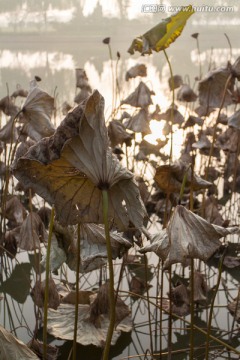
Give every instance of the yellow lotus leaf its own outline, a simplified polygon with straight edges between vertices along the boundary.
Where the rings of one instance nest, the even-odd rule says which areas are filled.
[[[134,39],[128,51],[130,54],[134,54],[135,51],[139,51],[143,54],[148,54],[152,53],[152,50],[158,52],[165,49],[171,45],[181,33],[188,19],[194,12],[191,5],[185,7],[183,7],[182,10],[168,18],[164,19],[158,24],[144,34]]]

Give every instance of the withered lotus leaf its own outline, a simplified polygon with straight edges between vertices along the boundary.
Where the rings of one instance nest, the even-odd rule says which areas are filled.
[[[50,203],[55,205],[57,220],[63,225],[87,222],[92,223],[103,223],[102,198],[102,190],[108,190],[109,198],[109,221],[116,223],[119,229],[124,229],[128,227],[130,222],[137,228],[141,227],[145,213],[145,209],[132,173],[122,166],[109,147],[107,132],[104,117],[104,99],[97,90],[85,101],[68,114],[53,136],[41,140],[35,145],[31,147],[25,155],[16,160],[13,166],[13,171],[16,178],[27,186],[32,187],[34,191]]]
[[[36,354],[38,354],[38,356],[42,358],[44,353],[44,343],[36,339],[31,339],[28,344],[29,348]],[[59,349],[58,347],[47,344],[47,347],[46,360],[56,360],[60,357],[58,357]]]
[[[40,217],[37,213],[32,212],[28,214],[28,215],[24,220],[21,226],[19,238],[19,247],[24,250],[31,251],[35,249],[39,249],[40,247],[40,242],[47,242],[48,237],[47,232],[43,223]]]
[[[5,209],[3,210],[3,214],[10,222],[13,228],[14,227],[18,225],[21,225],[27,215],[27,213],[24,207],[17,196],[11,196],[6,202]]]
[[[223,226],[225,223],[225,221],[219,211],[219,207],[217,199],[212,195],[205,200],[205,219],[209,222],[216,225]]]
[[[162,119],[167,121],[168,122],[172,121],[173,124],[177,124],[179,125],[183,124],[184,120],[184,118],[182,114],[177,110],[177,108],[176,106],[173,110],[173,112],[171,108],[168,108],[166,111],[166,112],[159,114],[159,119]],[[166,136],[170,131],[170,130],[165,133]]]
[[[194,271],[194,301],[198,303],[206,303],[207,299],[207,294],[209,291],[210,290],[208,286],[207,285],[206,280],[203,274],[198,271]],[[189,285],[189,291],[191,291],[191,287]]]
[[[192,146],[195,149],[199,149],[201,150],[206,149],[210,150],[211,146],[211,143],[207,136],[206,136],[203,132],[197,142],[193,143]]]
[[[75,96],[74,101],[75,103],[79,104],[83,101],[88,98],[91,92],[91,90],[88,90],[90,89],[84,87],[84,88],[81,89],[79,93]]]
[[[128,104],[135,107],[139,107],[143,108],[147,107],[152,104],[151,94],[152,96],[153,94],[152,90],[151,92],[150,90],[145,83],[141,81],[133,93],[130,94],[126,99],[122,100],[121,104]]]
[[[182,76],[178,75],[174,75],[174,76],[169,78],[168,80],[168,84],[171,91],[172,90],[178,88],[183,84],[183,81]]]
[[[138,132],[146,134],[151,133],[151,131],[149,125],[149,121],[150,119],[148,111],[145,109],[141,109],[137,114],[128,119],[124,122],[124,126],[128,129],[133,131],[134,132]]]
[[[57,238],[54,232],[53,232],[52,236],[50,254],[50,265],[51,271],[57,271],[61,266],[67,259],[67,256],[65,252],[62,247],[59,246]],[[43,256],[43,258],[41,262],[41,264],[45,269],[46,267],[46,256]]]
[[[206,261],[214,254],[221,245],[221,241],[219,239],[229,234],[239,233],[239,227],[234,227],[224,228],[219,226],[210,224],[206,220],[190,211],[179,204],[175,209],[169,223],[165,229],[156,234],[152,240],[152,243],[145,246],[140,250],[141,254],[149,251],[153,251],[164,261],[164,268],[168,268],[171,264],[180,263],[185,265],[188,258],[197,258]]]
[[[235,268],[240,266],[240,259],[238,257],[234,256],[225,256],[223,262],[224,266],[225,266],[230,269]]]
[[[80,246],[81,250],[80,257],[80,273],[86,273],[95,269],[97,269],[104,265],[107,261],[107,254],[105,234],[104,228],[102,225],[94,224],[81,224],[80,235]],[[112,251],[112,256],[114,260],[118,257],[121,258],[126,251],[128,249],[132,246],[131,242],[122,237],[121,235],[116,232],[110,231],[110,239]],[[71,238],[69,237],[65,237],[65,241],[64,248],[66,252],[66,262],[71,269],[76,271],[77,267],[77,240],[76,235]]]
[[[174,287],[171,291],[171,299],[176,306],[180,306],[185,303],[185,304],[190,305],[189,292],[186,285],[184,284],[179,284],[178,286]]]
[[[4,142],[5,143],[11,143],[15,142],[18,136],[18,133],[14,123],[14,117],[11,117],[8,121],[0,130],[0,141]]]
[[[30,87],[30,91],[22,108],[23,120],[24,124],[23,129],[25,133],[34,140],[37,141],[44,137],[51,136],[54,132],[55,128],[51,122],[51,118],[54,107],[54,98],[49,95],[44,91],[37,86],[34,84]]]
[[[100,294],[100,305],[99,302],[99,296],[96,300],[96,294],[90,297],[90,301],[93,305],[92,310],[90,305],[85,302],[78,305],[77,337],[77,342],[83,345],[94,345],[98,347],[104,347],[109,325],[109,315],[103,308],[102,300],[108,299],[108,294]],[[75,304],[60,304],[57,310],[49,309],[48,314],[48,332],[54,336],[62,339],[73,340],[74,333],[75,313]],[[116,311],[118,315],[121,314],[122,320],[115,328],[111,342],[113,346],[121,334],[121,331],[126,332],[130,332],[132,329],[132,323],[128,308],[123,302],[117,302]],[[125,314],[124,319],[122,316],[123,312]],[[127,310],[126,312],[125,306]]]
[[[20,110],[20,108],[14,104],[14,103],[11,96],[6,96],[0,100],[0,110],[5,114],[14,118]]]
[[[1,356],[1,360],[14,360],[18,359],[31,360],[39,360],[39,357],[32,351],[21,341],[14,336],[0,325],[0,340]]]
[[[199,117],[195,117],[197,116],[190,115],[186,122],[183,124],[182,128],[185,129],[189,127],[191,127],[195,125],[196,124],[200,126],[202,126],[204,121]]]
[[[192,102],[196,101],[197,97],[196,93],[193,90],[189,85],[185,84],[183,84],[178,91],[177,96],[177,98],[179,101]]]
[[[28,91],[22,88],[20,84],[17,84],[16,89],[11,95],[11,97],[14,97],[15,98],[19,96],[21,97],[25,97],[26,98],[28,94]]]
[[[184,177],[186,174],[186,179],[185,188],[189,189],[191,185],[194,192],[195,191],[208,188],[212,186],[212,183],[208,182],[194,173],[192,176],[192,169],[185,163],[179,160],[169,165],[164,165],[157,167],[154,179],[158,185],[163,191],[168,193],[175,192],[179,193],[180,192]]]
[[[200,105],[210,107],[219,108],[221,104],[224,95],[225,87],[227,81],[232,71],[228,68],[221,68],[209,72],[204,79],[199,82],[199,88],[198,86],[199,94],[199,101]],[[233,103],[231,95],[232,90],[233,92],[234,81],[233,79],[229,82],[225,96],[224,103],[224,107]]]
[[[32,290],[31,295],[35,304],[39,307],[44,307],[45,292],[46,282],[37,280]],[[53,309],[57,309],[60,304],[60,297],[57,290],[56,285],[51,276],[49,279],[49,284],[48,303],[48,307]]]
[[[237,129],[240,130],[240,110],[239,110],[233,114],[228,120],[228,125]]]
[[[240,322],[240,302],[239,295],[235,300],[228,304],[227,307],[230,313],[235,319],[239,324]]]
[[[132,78],[134,78],[138,76],[142,77],[146,77],[147,75],[147,69],[145,64],[136,64],[136,65],[132,67],[126,72],[126,76],[125,77],[126,81],[127,81]]]
[[[239,81],[240,79],[240,57],[238,57],[232,66],[231,72],[232,70],[232,75],[238,79]]]
[[[109,124],[108,129],[108,133],[111,143],[111,147],[113,148],[118,145],[123,145],[121,144],[126,143],[127,146],[130,146],[131,144],[132,139],[132,135],[126,131],[125,127],[120,121],[116,120],[112,120]]]
[[[109,315],[110,304],[109,303],[109,285],[110,284],[106,283],[99,288],[98,293],[92,298],[94,298],[90,305],[90,314],[89,319],[96,327],[98,326],[101,315],[107,314]],[[117,296],[115,306],[115,325],[119,324],[122,320],[128,316],[131,312],[129,308],[119,296]]]
[[[76,87],[77,87],[81,89],[85,88],[86,89],[90,92],[91,92],[91,87],[89,86],[88,79],[87,75],[84,69],[80,68],[76,68],[75,70],[76,76]]]
[[[228,152],[233,153],[237,152],[239,139],[239,130],[234,127],[229,127],[228,129],[218,136],[216,143],[216,145],[219,149],[220,148],[225,151],[230,151]]]

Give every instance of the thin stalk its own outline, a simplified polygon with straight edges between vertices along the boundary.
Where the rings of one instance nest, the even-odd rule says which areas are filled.
[[[52,207],[49,228],[48,243],[47,247],[46,262],[46,273],[45,286],[44,307],[44,312],[43,333],[43,360],[47,360],[47,319],[48,305],[49,285],[50,262],[50,256],[51,242],[53,229],[54,221],[54,207]]]
[[[147,275],[147,258],[145,254],[144,255],[144,260],[145,278],[145,284],[147,295],[147,305],[149,329],[150,340],[150,344],[151,354],[153,354],[153,345],[152,334],[151,319],[151,315],[149,299],[149,291]]]
[[[199,43],[198,37],[196,38],[197,44],[198,53],[199,63],[199,80],[201,80],[202,76],[202,70],[201,59],[201,55]]]
[[[191,262],[191,275],[190,279],[191,285],[191,294],[190,292],[191,299],[190,314],[191,318],[190,335],[190,359],[193,359],[194,351],[194,326],[193,328],[194,320],[194,260],[192,257]],[[195,160],[193,156],[193,160],[191,166],[191,177],[190,196],[190,211],[193,211],[193,180],[194,172]]]
[[[194,311],[194,259],[191,259],[191,277],[190,275],[191,290],[190,294],[191,298],[190,314],[191,318],[190,333],[190,359],[193,359],[194,349]]]
[[[221,279],[222,270],[224,257],[225,255],[225,251],[224,251],[219,264],[219,269],[218,278],[215,290],[211,304],[209,314],[207,330],[206,341],[206,346],[205,359],[208,360],[209,358],[209,345],[211,329],[211,325],[213,316],[214,304],[215,300],[219,287]]]
[[[174,111],[175,99],[174,82],[173,73],[171,63],[169,59],[165,49],[163,51],[169,67],[171,80],[172,92],[172,100],[170,118],[170,141],[170,161],[172,160],[173,150],[173,131],[172,131],[174,116]]]
[[[77,335],[78,315],[78,301],[79,287],[79,283],[80,263],[80,224],[78,224],[77,239],[77,261],[76,280],[76,293],[75,308],[75,312],[74,331],[73,344],[72,359],[75,360],[77,359]]]
[[[115,305],[114,282],[114,276],[112,256],[112,252],[110,239],[110,235],[108,217],[108,209],[109,205],[108,192],[107,190],[102,190],[103,208],[103,216],[105,232],[107,252],[108,257],[109,277],[109,301],[110,307],[109,326],[105,345],[103,355],[103,360],[109,360],[109,354],[111,343],[111,341],[114,329],[115,323]]]
[[[109,53],[111,64],[112,80],[112,114],[114,110],[115,98],[115,93],[114,78],[114,74],[113,59],[111,47],[111,46],[108,42],[108,47]]]
[[[238,350],[227,343],[216,337],[210,334],[209,333],[209,338],[220,344],[227,349],[235,353],[236,354],[240,355],[240,351],[238,351]],[[140,295],[130,291],[122,291],[120,290],[121,293],[130,295],[146,300],[146,297],[142,295]],[[177,319],[182,321],[184,323],[191,325],[191,322],[182,317],[177,315],[173,313],[172,316]],[[200,327],[194,324],[193,327],[196,330],[205,335],[207,335],[207,332]],[[150,303],[155,306],[159,308],[161,307],[154,302],[150,300],[149,301]],[[167,309],[162,309],[166,314],[170,314],[170,311],[165,310]]]

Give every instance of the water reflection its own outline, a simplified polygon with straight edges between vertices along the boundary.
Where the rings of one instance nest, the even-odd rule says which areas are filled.
[[[169,77],[169,70],[163,55],[159,54],[149,57],[138,57],[130,58],[126,52],[129,45],[129,37],[142,32],[142,27],[138,26],[105,28],[101,31],[112,36],[112,45],[114,49],[114,61],[109,60],[107,48],[102,44],[102,34],[95,34],[95,29],[92,24],[84,34],[78,34],[78,38],[55,36],[51,38],[29,38],[26,34],[21,38],[12,37],[8,44],[10,37],[6,37],[0,46],[0,93],[1,97],[5,96],[8,88],[11,93],[19,83],[28,90],[28,83],[35,75],[39,75],[42,79],[41,87],[52,94],[57,90],[56,104],[59,111],[64,100],[72,104],[76,93],[75,84],[75,68],[80,66],[85,69],[92,88],[97,88],[104,96],[106,103],[106,118],[110,118],[112,110],[112,85],[111,64],[116,71],[120,87],[120,95],[114,105],[119,106],[121,100],[131,93],[139,83],[138,79],[125,82],[125,76],[126,70],[140,62],[148,65],[148,75],[145,80],[150,89],[155,91],[156,95],[152,97],[154,105],[160,105],[162,112],[166,110],[171,103],[167,81]],[[5,294],[5,303],[1,302],[2,323],[12,329],[28,324],[34,330],[33,309],[32,300],[27,296],[31,281],[35,276],[33,268],[24,263],[19,265],[14,262],[8,279],[3,279],[1,284],[0,291]],[[126,334],[112,350],[111,357],[117,359],[138,353],[144,353],[149,346],[149,329],[146,302],[142,300],[130,299],[133,315],[136,325],[131,335]],[[190,37],[191,33],[199,30],[198,26],[201,22],[201,17],[197,17],[183,35],[181,39],[168,51],[175,72],[184,75],[188,75],[185,79],[193,84],[195,77],[198,73],[198,54],[193,41]],[[140,12],[140,2],[132,0],[127,2],[111,1],[112,7],[108,1],[88,1],[82,0],[77,2],[81,9],[83,16],[90,19],[92,14],[100,8],[103,15],[108,18],[121,18],[123,12],[127,19],[144,18],[144,14]],[[201,29],[200,44],[203,50],[200,59],[205,72],[210,63],[217,66],[224,65],[231,54],[224,36],[219,36],[219,29]],[[72,22],[76,13],[76,7],[58,10],[46,6],[45,17],[36,16],[36,13],[30,12],[24,24],[28,25],[35,20],[43,23],[64,22]],[[189,332],[182,329],[183,323],[176,321],[174,326],[173,350],[179,349],[179,344],[187,349],[189,345]],[[231,329],[232,319],[223,309],[215,318],[213,333],[218,336]],[[236,291],[239,281],[239,271],[235,269],[229,270],[224,268],[223,279],[230,285],[231,296],[236,296]],[[150,295],[156,298],[156,287],[157,261],[155,257],[150,257],[150,264],[148,276],[151,281]],[[162,138],[163,123],[151,121],[150,126],[153,134],[145,137],[153,143]],[[159,331],[159,313],[153,306],[151,315],[152,325],[156,339],[156,351],[158,353],[160,336]],[[174,156],[179,156],[184,134],[183,130],[174,133]],[[93,273],[83,277],[82,284],[86,287],[97,287],[98,273]],[[0,21],[3,27],[15,22],[16,13],[11,15],[6,13],[0,15]],[[236,41],[236,30],[232,27],[230,37],[233,41],[232,61],[240,54]],[[210,268],[205,269],[213,287],[218,261],[216,258]],[[66,359],[72,344],[55,341],[62,353],[62,359]],[[26,323],[18,318],[13,306],[18,307],[18,303],[26,305],[22,309],[26,318]],[[167,331],[167,316],[163,318],[163,352],[167,353],[166,343]],[[84,357],[92,357],[93,352],[92,348],[83,348],[78,346]],[[204,328],[207,326],[204,314],[199,314],[198,325]],[[17,332],[18,337],[26,342],[30,339],[30,334]],[[128,280],[134,275],[129,268],[127,274],[124,278],[124,285],[128,285]],[[173,355],[173,359],[186,359],[185,352],[177,355]],[[204,359],[204,349],[200,348],[197,354],[199,359]],[[117,65],[115,53],[119,49],[121,53],[121,58]],[[233,335],[232,341],[234,346],[239,346],[239,339]],[[163,292],[167,298],[168,285],[166,277]],[[218,299],[220,304],[222,298],[226,299],[223,286],[220,291],[223,296]],[[203,344],[206,339],[197,336],[198,344]],[[229,24],[229,19],[224,16],[220,22]],[[148,14],[145,23],[153,18],[154,14]],[[94,357],[99,358],[99,351],[94,348]],[[14,319],[5,319],[9,314],[13,314]],[[74,281],[74,274],[68,274],[70,280]],[[180,105],[179,109],[184,115],[185,111]],[[129,107],[125,106],[121,109],[130,111]],[[22,276],[22,268],[26,275]],[[176,273],[181,271],[176,267]],[[211,50],[212,45],[217,47]],[[233,22],[237,23],[234,16]]]

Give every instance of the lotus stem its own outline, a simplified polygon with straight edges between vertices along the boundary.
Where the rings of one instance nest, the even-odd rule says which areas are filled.
[[[51,242],[53,229],[54,221],[54,207],[52,207],[50,220],[49,229],[48,241],[46,259],[46,273],[45,284],[44,305],[44,312],[43,333],[43,360],[47,360],[47,321],[48,303],[49,287],[49,283],[50,263],[50,258]]]
[[[76,291],[75,308],[75,312],[74,331],[73,344],[72,359],[75,360],[77,359],[77,335],[78,315],[78,301],[79,287],[79,283],[80,263],[80,234],[81,224],[78,224],[77,233],[77,260],[76,279]]]
[[[110,307],[109,326],[106,341],[104,350],[103,355],[103,360],[109,360],[109,354],[111,343],[111,341],[114,329],[115,323],[115,305],[114,282],[114,276],[112,256],[112,251],[111,246],[109,226],[108,217],[108,208],[109,204],[108,191],[106,190],[102,190],[103,208],[103,216],[105,232],[107,252],[108,257],[109,277],[109,301]]]
[[[223,265],[223,261],[225,256],[226,248],[220,260],[219,265],[219,270],[217,282],[214,293],[210,308],[208,323],[207,329],[206,340],[206,346],[205,359],[208,360],[209,358],[209,343],[211,330],[211,326],[213,314],[214,304],[215,300],[219,287],[221,279],[222,269]]]
[[[170,161],[172,160],[173,150],[173,131],[172,131],[174,116],[174,111],[175,99],[174,82],[173,72],[172,68],[171,63],[167,54],[166,50],[164,49],[163,51],[169,67],[170,73],[171,82],[172,90],[172,100],[170,118],[170,134],[171,136],[170,141],[171,139],[170,146]]]
[[[191,296],[190,314],[191,318],[190,333],[190,359],[193,359],[194,349],[194,311],[194,259],[191,259],[191,274],[190,278],[191,288],[190,298]]]
[[[111,47],[110,43],[106,44],[108,45],[109,55],[111,64],[112,80],[112,114],[114,110],[115,98],[115,93],[114,78],[114,74],[113,59]]]
[[[145,284],[147,296],[147,304],[148,318],[149,332],[150,338],[150,342],[151,356],[153,353],[153,347],[152,334],[151,319],[151,315],[149,299],[150,299],[149,296],[148,282],[147,273],[147,257],[144,253],[144,261],[145,279]]]

